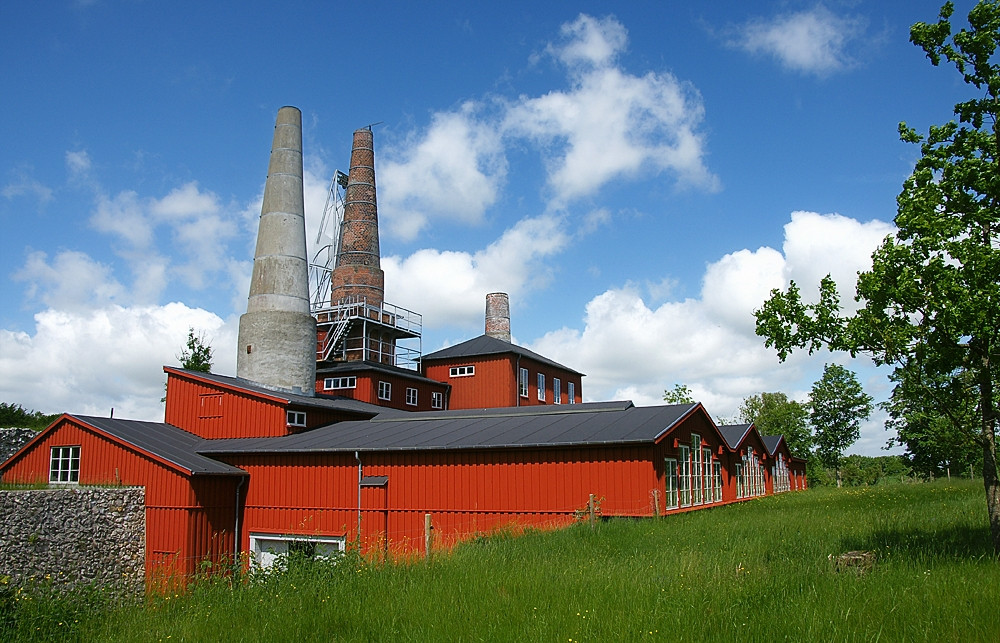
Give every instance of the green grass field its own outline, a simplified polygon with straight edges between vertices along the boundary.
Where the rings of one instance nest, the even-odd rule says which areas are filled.
[[[375,640],[552,641],[652,640],[927,641],[1000,641],[1000,564],[990,548],[981,482],[943,482],[848,489],[818,489],[658,519],[603,521],[594,531],[585,525],[555,532],[484,538],[439,555],[430,563],[369,564],[349,556],[336,565],[311,564],[233,588],[224,582],[202,582],[184,594],[147,599],[142,606],[112,608],[91,597],[85,601],[17,598],[5,632],[15,640],[197,641]],[[876,561],[868,571],[836,570],[831,556],[852,550],[873,551]]]

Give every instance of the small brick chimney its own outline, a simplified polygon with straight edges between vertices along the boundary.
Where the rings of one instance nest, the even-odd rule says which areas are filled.
[[[340,228],[338,252],[331,278],[331,304],[336,305],[343,300],[350,298],[356,300],[363,298],[372,306],[380,307],[384,300],[384,273],[380,266],[380,256],[373,146],[373,135],[370,127],[354,131],[353,145],[346,189],[343,221]]]
[[[508,293],[497,293],[486,294],[485,335],[511,343],[509,300]]]

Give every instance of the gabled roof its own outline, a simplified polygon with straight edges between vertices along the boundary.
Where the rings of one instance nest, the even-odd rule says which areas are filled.
[[[769,454],[774,455],[783,439],[783,435],[778,435],[766,436],[762,435],[761,439]]]
[[[371,420],[342,422],[295,435],[266,438],[212,440],[203,445],[200,453],[213,455],[245,453],[295,453],[373,451],[444,450],[654,444],[698,408],[699,404],[635,407],[630,401],[592,405],[563,405],[559,407],[519,407],[468,411],[412,413],[394,417],[376,417]]]
[[[722,435],[730,449],[734,451],[738,449],[741,444],[753,425],[751,424],[736,424],[734,425],[724,425],[718,427],[720,434]]]
[[[114,437],[162,459],[183,469],[192,475],[248,475],[243,470],[201,455],[197,453],[198,445],[206,440],[169,424],[88,416],[70,416],[69,417]]]
[[[165,366],[163,370],[168,373],[202,381],[231,390],[249,393],[255,396],[268,399],[289,406],[355,413],[362,419],[384,413],[406,413],[391,409],[341,396],[318,394],[311,396],[266,388],[244,379],[216,374]]]
[[[546,365],[579,375],[583,374],[529,350],[511,343],[484,334],[480,336],[423,356],[422,363],[438,360],[464,358],[509,353],[531,359]]]
[[[164,423],[64,414],[20,449],[6,463],[11,463],[67,420],[144,452],[156,459],[169,465],[187,475],[249,475],[243,470],[199,454],[197,447],[206,440],[169,424]]]

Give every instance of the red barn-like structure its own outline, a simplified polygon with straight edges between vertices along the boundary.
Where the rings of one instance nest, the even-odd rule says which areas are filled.
[[[337,177],[364,207],[344,217],[338,261],[328,281],[335,296],[312,307],[316,330],[315,388],[283,387],[261,372],[260,354],[272,360],[267,318],[298,314],[296,296],[266,290],[274,280],[256,279],[250,294],[262,315],[248,323],[243,357],[254,358],[254,379],[165,367],[168,389],[163,423],[63,415],[0,466],[3,482],[138,485],[146,488],[146,569],[149,582],[192,575],[204,561],[218,562],[248,554],[254,563],[267,567],[284,552],[326,555],[357,542],[363,552],[397,554],[424,552],[426,516],[433,521],[435,543],[443,546],[506,526],[555,527],[573,522],[594,496],[603,516],[651,517],[747,500],[758,496],[805,488],[805,461],[791,457],[782,436],[760,436],[752,425],[718,427],[700,403],[637,408],[629,401],[583,403],[581,373],[510,342],[506,295],[489,294],[486,335],[402,362],[404,340],[420,338],[421,316],[381,301],[382,275],[377,265],[377,223],[370,129],[357,131],[350,175]],[[296,114],[282,110],[278,125],[294,127]],[[267,238],[257,246],[298,244]],[[282,212],[265,188],[265,206]],[[285,129],[282,140],[295,140]]]

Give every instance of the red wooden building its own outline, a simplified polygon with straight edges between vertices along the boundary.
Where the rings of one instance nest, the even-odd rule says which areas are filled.
[[[305,273],[275,276],[278,268],[306,271],[305,256],[276,258],[268,248],[305,248],[300,198],[287,185],[302,185],[298,110],[281,108],[271,160],[278,153],[281,170],[268,176],[258,242],[258,254],[247,313],[241,318],[238,378],[167,367],[166,412],[162,423],[63,415],[0,466],[3,482],[140,485],[146,488],[146,570],[151,582],[161,575],[189,576],[202,563],[248,553],[266,567],[282,552],[330,553],[356,541],[367,552],[416,553],[424,548],[425,515],[432,516],[436,541],[445,545],[507,525],[550,527],[570,523],[594,495],[604,516],[646,517],[693,510],[804,487],[804,462],[791,458],[781,436],[762,438],[752,426],[717,427],[701,404],[636,407],[630,402],[582,403],[582,374],[510,342],[506,295],[493,292],[487,299],[487,334],[421,357],[403,344],[420,338],[420,315],[382,302],[371,130],[356,131],[350,176],[337,175],[348,187],[336,268],[326,277],[334,295],[306,312]]]

